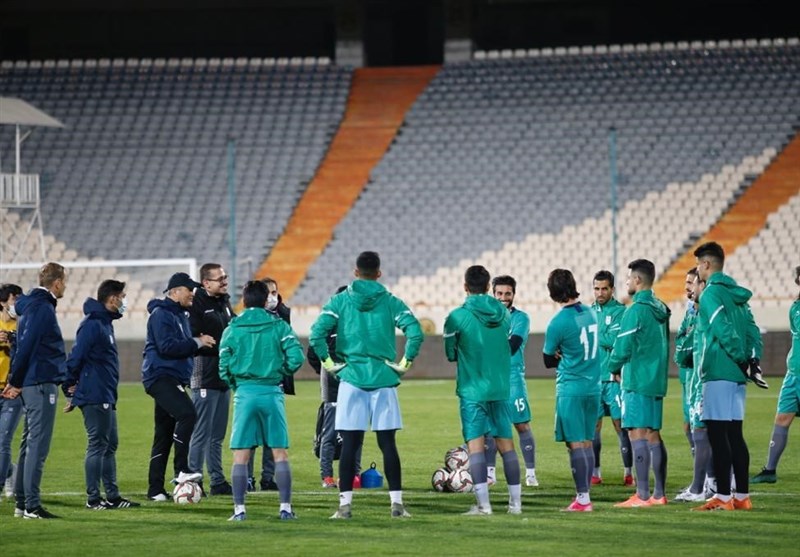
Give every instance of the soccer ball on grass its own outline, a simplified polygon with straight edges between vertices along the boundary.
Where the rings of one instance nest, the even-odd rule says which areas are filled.
[[[173,491],[173,499],[176,504],[182,505],[199,503],[202,497],[202,490],[198,483],[189,481],[177,484]]]

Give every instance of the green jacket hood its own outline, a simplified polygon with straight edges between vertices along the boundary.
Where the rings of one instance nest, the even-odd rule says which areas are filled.
[[[670,311],[666,305],[655,297],[652,290],[644,290],[636,293],[633,297],[633,303],[642,305],[646,307],[650,310],[654,318],[660,323],[664,323],[669,319]]]
[[[243,312],[234,318],[231,322],[229,326],[234,326],[238,328],[247,328],[253,331],[258,332],[274,327],[281,319],[275,315],[268,312],[262,308],[246,308]]]
[[[492,328],[500,326],[503,322],[504,318],[508,315],[508,310],[505,305],[487,294],[468,295],[463,307],[474,315],[481,323],[488,327]]]
[[[715,285],[723,287],[727,289],[733,300],[738,306],[748,302],[752,296],[752,292],[746,288],[743,287],[736,284],[733,278],[720,272],[716,272],[710,276],[707,282],[707,286],[711,285]]]
[[[349,285],[346,292],[356,308],[360,311],[369,311],[375,307],[383,297],[388,295],[388,292],[383,285],[373,280],[357,279]]]

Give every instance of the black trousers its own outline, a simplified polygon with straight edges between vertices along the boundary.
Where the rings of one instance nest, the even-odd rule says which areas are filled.
[[[166,376],[160,378],[152,384],[147,392],[155,400],[154,421],[154,436],[149,467],[148,488],[148,498],[164,492],[165,475],[170,451],[174,443],[174,457],[173,461],[175,477],[181,472],[189,472],[188,461],[189,445],[196,421],[196,414],[194,406],[188,394],[176,379]]]

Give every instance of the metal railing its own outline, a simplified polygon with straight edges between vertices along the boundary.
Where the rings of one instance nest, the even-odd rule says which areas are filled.
[[[11,208],[9,207],[22,208],[36,208],[39,204],[40,186],[38,174],[0,174],[0,207]]]

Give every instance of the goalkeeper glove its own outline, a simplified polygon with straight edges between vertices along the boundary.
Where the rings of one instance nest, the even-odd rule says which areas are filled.
[[[760,367],[760,361],[754,358],[749,361],[749,377],[756,386],[763,389],[768,389],[768,384],[764,380],[762,376],[762,371]]]
[[[336,364],[329,355],[321,364],[324,370],[329,373],[335,377],[338,377],[338,372],[347,365],[344,363]]]
[[[397,374],[401,376],[405,374],[411,367],[413,363],[412,361],[406,359],[406,357],[403,357],[398,364],[387,360],[385,363],[394,370]]]

